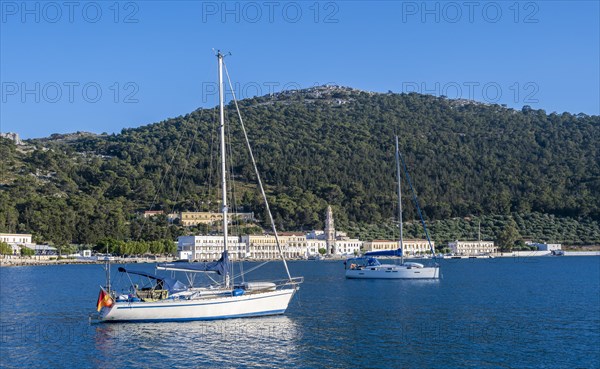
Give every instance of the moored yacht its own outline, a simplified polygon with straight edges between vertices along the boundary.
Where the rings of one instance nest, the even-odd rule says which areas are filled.
[[[364,256],[355,258],[348,259],[344,262],[346,271],[345,274],[348,279],[439,279],[439,266],[435,261],[435,250],[432,244],[421,212],[420,207],[405,164],[400,154],[399,149],[398,138],[396,135],[396,166],[398,187],[399,231],[400,229],[399,248],[396,250],[388,250],[367,252]],[[409,185],[411,189],[417,210],[419,215],[433,256],[432,265],[427,266],[421,263],[409,262],[404,261],[402,209],[401,178],[400,162],[401,162]],[[400,264],[382,264],[374,256],[396,257],[400,257]]]
[[[167,271],[184,273],[187,277],[187,284],[175,279],[139,271],[128,270],[120,266],[119,271],[122,278],[129,282],[129,287],[118,291],[112,288],[110,281],[110,259],[106,259],[106,285],[101,288],[97,303],[98,315],[94,317],[102,321],[166,321],[209,320],[282,314],[286,311],[289,303],[303,281],[302,277],[291,277],[279,240],[263,187],[234,94],[234,101],[259,186],[270,220],[287,278],[281,280],[261,281],[248,281],[246,275],[260,265],[245,272],[240,265],[238,276],[234,274],[234,269],[228,255],[228,209],[227,200],[225,127],[223,93],[223,78],[224,56],[221,52],[217,52],[218,63],[221,153],[223,236],[223,250],[220,260],[212,262],[178,262],[157,264],[157,269]],[[195,281],[198,274],[202,275],[206,283],[198,286]],[[140,284],[132,282],[136,278],[141,280]]]

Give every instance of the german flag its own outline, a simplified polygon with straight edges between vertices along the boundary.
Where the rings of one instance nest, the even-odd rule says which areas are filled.
[[[113,305],[113,301],[110,295],[101,287],[101,289],[99,293],[97,304],[97,311],[99,312],[102,308],[103,307],[110,307]]]

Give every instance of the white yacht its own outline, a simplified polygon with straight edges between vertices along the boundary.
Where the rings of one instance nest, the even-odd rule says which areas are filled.
[[[439,279],[439,266],[435,261],[435,251],[433,247],[421,212],[420,207],[405,164],[399,152],[398,138],[396,135],[396,163],[398,190],[399,228],[400,232],[399,247],[397,250],[388,250],[367,252],[364,256],[348,259],[345,262],[345,274],[348,279]],[[433,257],[432,264],[427,266],[421,263],[409,262],[404,262],[403,241],[402,210],[401,179],[401,162],[417,208]],[[400,264],[383,264],[374,256],[400,257]]]
[[[210,320],[283,314],[302,281],[302,277],[293,278],[290,273],[280,245],[277,233],[248,139],[241,115],[234,95],[234,101],[251,159],[255,169],[258,184],[264,199],[285,271],[287,275],[287,279],[267,281],[249,281],[247,275],[251,270],[244,271],[240,267],[240,273],[236,276],[228,255],[228,208],[227,201],[225,128],[223,94],[223,79],[224,55],[219,51],[216,55],[218,59],[221,151],[223,234],[223,252],[220,260],[206,263],[194,262],[178,262],[157,264],[157,270],[186,273],[187,277],[187,284],[176,279],[120,267],[118,270],[129,283],[128,289],[117,291],[112,288],[110,281],[110,259],[106,264],[107,281],[105,286],[101,288],[97,304],[99,314],[94,317],[102,321],[167,321]],[[195,284],[197,274],[201,274],[208,283],[201,286]],[[140,284],[134,283],[133,279],[142,279]]]

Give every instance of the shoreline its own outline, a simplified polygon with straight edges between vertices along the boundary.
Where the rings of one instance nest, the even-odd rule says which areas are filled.
[[[102,265],[106,262],[103,260],[85,259],[81,258],[77,259],[51,259],[47,256],[40,259],[36,257],[21,257],[5,256],[0,259],[0,267],[35,266],[60,265]],[[512,253],[496,254],[492,258],[542,257],[552,257],[593,256],[600,256],[600,251],[564,251],[564,256],[552,256],[549,252],[531,251],[521,251]],[[156,258],[129,258],[123,259],[117,258],[111,260],[111,264],[132,264],[143,263],[141,264],[164,262],[172,262],[176,258],[168,257],[158,257]],[[337,261],[343,262],[347,257],[337,257],[335,258],[328,258],[321,260],[290,259],[286,261],[328,262]],[[453,257],[444,258],[444,260],[452,260],[491,259],[488,257],[479,256],[477,257],[461,256],[452,258]],[[265,260],[243,260],[249,262],[255,262],[276,261],[281,259]],[[431,260],[431,258],[416,258],[412,257],[406,259],[425,260]]]
[[[44,256],[40,258],[36,257],[22,257],[6,256],[0,259],[0,267],[23,266],[34,266],[57,265],[101,265],[105,264],[105,260],[81,258],[66,258],[56,259],[56,257],[52,257],[53,259],[47,256]],[[126,264],[147,263],[170,262],[176,259],[169,257],[158,257],[154,259],[150,258],[129,258],[125,259],[115,258],[110,260],[112,264]]]

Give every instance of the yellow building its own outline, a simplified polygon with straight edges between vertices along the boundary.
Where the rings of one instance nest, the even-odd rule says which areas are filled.
[[[200,260],[210,261],[219,259],[224,249],[224,241],[223,236],[179,236],[178,241],[179,259]],[[229,257],[233,260],[243,259],[247,257],[247,248],[246,244],[240,241],[239,237],[235,236],[229,236],[227,240]]]
[[[404,255],[412,255],[430,253],[430,248],[429,244],[427,240],[415,239],[405,239],[403,241]],[[383,240],[375,240],[371,241],[364,241],[364,252],[372,251],[395,250],[400,247],[399,241]],[[435,249],[435,244],[432,240],[432,245]]]
[[[248,257],[252,259],[261,259],[265,260],[274,259],[279,259],[280,256],[275,237],[274,235],[268,235],[246,235],[241,237],[242,242],[246,244],[248,248]],[[278,234],[283,253],[286,258],[302,258],[307,256],[307,247],[308,247],[306,235],[301,232],[284,232]]]
[[[181,224],[184,226],[194,226],[200,224],[211,224],[217,222],[222,222],[223,218],[222,213],[206,212],[181,212],[180,215]],[[228,214],[230,223],[234,219],[240,221],[254,221],[254,213],[232,213]]]
[[[489,254],[497,252],[497,248],[494,243],[494,241],[457,241],[447,243],[449,247],[454,255],[482,255]]]

